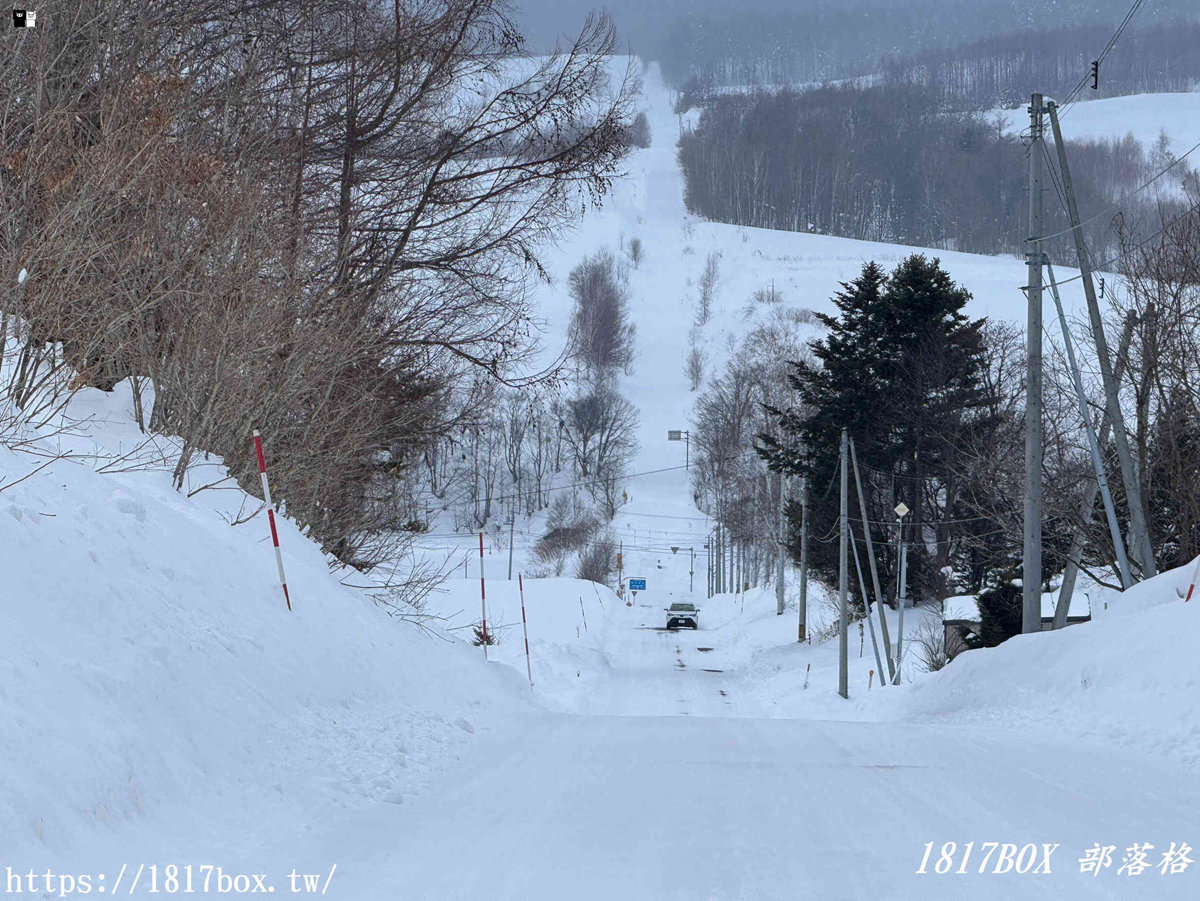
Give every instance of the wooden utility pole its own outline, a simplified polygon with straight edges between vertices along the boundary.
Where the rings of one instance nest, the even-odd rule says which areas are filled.
[[[785,511],[785,477],[781,471],[778,475],[779,495],[778,554],[776,584],[777,615],[782,615],[785,611],[785,583],[786,547],[785,542],[786,534]]]
[[[1025,472],[1022,583],[1022,633],[1038,632],[1041,628],[1041,592],[1042,572],[1041,549],[1043,432],[1042,427],[1042,304],[1043,156],[1044,150],[1043,95],[1034,92],[1029,110],[1031,121],[1031,142],[1028,149],[1029,165],[1029,236],[1026,243],[1027,277],[1027,360],[1025,430]]]
[[[848,512],[848,431],[843,428],[841,432],[840,464],[841,470],[840,482],[839,557],[839,693],[843,698],[848,698],[848,542],[849,533]]]
[[[1143,578],[1156,576],[1156,567],[1139,480],[1134,466],[1120,404],[1118,383],[1114,376],[1095,289],[1089,255],[1084,239],[1056,106],[1052,101],[1048,107],[1078,260],[1088,308],[1090,323],[1104,389],[1106,408],[1113,427],[1113,435],[1130,514],[1131,544]]]

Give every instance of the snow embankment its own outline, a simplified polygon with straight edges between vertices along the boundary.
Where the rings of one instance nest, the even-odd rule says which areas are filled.
[[[1200,758],[1200,604],[1183,602],[1178,592],[1189,583],[1192,564],[1139,584],[1125,592],[1093,591],[1093,621],[1053,632],[1014,637],[997,648],[966,651],[941,671],[910,687],[903,709],[906,718],[949,718],[1021,728],[1027,724],[1083,734],[1109,745],[1123,745],[1196,764]]]
[[[294,611],[288,613],[280,590],[264,512],[233,526],[239,509],[247,516],[260,506],[230,483],[191,495],[173,490],[168,469],[138,466],[154,454],[148,444],[121,463],[113,462],[146,440],[132,425],[130,393],[123,384],[111,396],[88,390],[73,403],[71,415],[88,421],[71,435],[44,438],[34,445],[41,454],[72,453],[29,475],[44,459],[2,449],[0,460],[0,566],[5,574],[0,661],[0,833],[10,857],[78,867],[105,848],[120,848],[125,860],[158,847],[169,856],[223,854],[231,861],[308,828],[332,810],[404,801],[506,714],[521,709],[529,687],[504,667],[486,669],[479,650],[391,619],[363,593],[340,585],[325,556],[284,517],[278,520]],[[198,485],[225,475],[219,462],[208,463]]]

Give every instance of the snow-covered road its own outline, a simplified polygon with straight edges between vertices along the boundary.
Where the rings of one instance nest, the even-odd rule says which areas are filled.
[[[1149,768],[1105,753],[1085,753],[988,729],[926,725],[699,717],[565,716],[529,721],[521,738],[480,742],[475,763],[414,802],[337,824],[327,840],[357,855],[339,862],[339,897],[429,899],[679,899],[1120,898],[1195,897],[1200,873],[1117,875],[1126,846],[1149,841],[1153,867],[1170,843],[1196,839],[1200,793],[1181,773]],[[983,842],[1036,843],[1035,870],[1043,864],[1043,843],[1060,845],[1050,856],[1052,874],[978,874]],[[939,849],[945,841],[976,842],[965,874],[933,875]],[[1096,842],[1116,846],[1111,867],[1094,876],[1081,874],[1079,858]],[[926,875],[917,875],[927,841],[936,842]]]

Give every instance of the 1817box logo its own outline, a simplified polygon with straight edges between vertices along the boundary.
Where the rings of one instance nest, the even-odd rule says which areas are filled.
[[[36,19],[36,12],[31,10],[25,10],[13,9],[12,12],[14,27],[21,28],[31,28],[35,27]]]

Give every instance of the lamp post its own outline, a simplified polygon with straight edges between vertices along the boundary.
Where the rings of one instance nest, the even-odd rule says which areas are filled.
[[[690,457],[689,434],[688,430],[668,430],[668,441],[684,441],[685,445],[685,469],[690,468]]]

